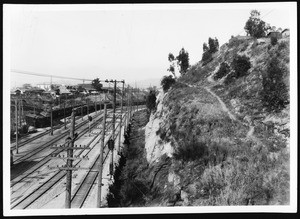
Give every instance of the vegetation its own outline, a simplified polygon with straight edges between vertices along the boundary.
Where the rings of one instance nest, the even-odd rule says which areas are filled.
[[[250,16],[246,23],[244,28],[247,33],[248,34],[253,37],[258,38],[265,37],[267,33],[267,32],[270,28],[270,26],[260,19],[260,12],[256,10],[252,10],[250,14]]]
[[[97,91],[101,91],[102,85],[100,82],[99,78],[97,78],[92,81],[92,85]]]
[[[263,89],[260,95],[262,100],[265,107],[267,107],[268,111],[275,111],[277,112],[284,108],[289,102],[289,98],[288,91],[284,82],[283,79],[284,74],[286,70],[278,64],[280,63],[279,59],[275,56],[273,57],[272,57],[268,64],[268,66],[266,72],[263,76]]]
[[[175,72],[175,65],[174,61],[175,63],[175,58],[173,54],[171,53],[169,53],[168,58],[169,62],[171,63],[169,68],[168,71],[170,71],[174,76],[175,77],[176,77]]]
[[[217,80],[224,77],[225,76],[230,72],[230,67],[226,62],[222,62],[219,69],[214,76],[214,79]]]
[[[147,97],[146,98],[146,104],[147,108],[151,111],[150,112],[154,110],[156,107],[156,91],[154,90],[150,90],[150,91]]]
[[[246,75],[248,70],[251,68],[251,65],[249,57],[242,55],[244,56],[241,56],[237,55],[233,60],[231,64],[231,68],[235,71],[235,75],[237,78],[242,77]]]
[[[187,51],[186,51],[183,47],[180,51],[178,56],[176,57],[178,65],[180,66],[180,70],[179,71],[181,74],[182,75],[186,73],[189,67],[189,55]]]
[[[162,85],[164,93],[165,91],[166,93],[169,89],[176,81],[173,77],[174,76],[170,75],[168,76],[164,76],[161,81],[161,85]]]
[[[168,69],[174,76],[175,77],[176,77],[175,72],[175,62],[177,62],[177,66],[179,67],[179,71],[181,75],[184,75],[187,71],[190,66],[189,63],[189,53],[183,48],[182,48],[179,53],[179,54],[175,59],[175,56],[171,53],[169,53],[168,58],[168,59],[170,63],[170,67]]]
[[[208,45],[209,45],[208,47],[206,43],[203,44],[203,50],[202,59],[203,65],[204,65],[211,61],[212,59],[212,54],[218,51],[219,49],[219,43],[217,38],[213,39],[209,37],[208,41]]]
[[[271,45],[273,46],[277,44],[278,40],[276,36],[271,36]]]

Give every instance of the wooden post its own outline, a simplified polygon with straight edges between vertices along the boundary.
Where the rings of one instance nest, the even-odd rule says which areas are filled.
[[[119,153],[120,151],[121,142],[121,138],[122,122],[123,107],[123,103],[124,87],[124,81],[123,84],[122,90],[121,101],[121,110],[120,117],[119,132],[119,140],[117,152]]]
[[[113,108],[112,125],[112,139],[114,142],[115,144],[115,121],[116,105],[116,81],[117,83],[116,79],[114,82],[114,86],[113,101]],[[114,150],[111,150],[111,156],[110,171],[111,177],[113,174],[113,167],[114,169],[113,160]]]
[[[81,116],[83,122],[83,107],[82,98],[81,100]]]
[[[53,119],[52,106],[52,101],[50,104],[50,112],[51,126],[51,130],[50,135],[53,135]]]
[[[89,115],[89,103],[88,99],[86,99],[87,107],[87,115]]]
[[[15,115],[16,119],[15,117],[16,121],[15,119],[16,123],[15,121],[16,125],[16,154],[18,154],[18,100],[16,97],[15,102]]]
[[[95,104],[94,102],[95,108],[95,112],[97,115],[97,109],[96,98],[96,94],[95,97]]]
[[[21,115],[22,116],[21,119],[24,124],[25,119],[24,118],[24,110],[23,101],[21,101],[21,110],[22,108]]]
[[[21,105],[22,99],[20,99],[19,102],[19,114],[18,112],[19,116],[19,119],[18,117],[19,123],[19,125],[21,129],[22,125],[21,121],[22,123],[21,118]]]
[[[101,206],[101,195],[102,183],[102,179],[103,161],[103,151],[105,138],[106,120],[107,108],[105,103],[104,106],[104,112],[102,129],[102,134],[100,148],[99,166],[98,181],[98,186],[97,203],[97,208],[100,208]]]
[[[65,106],[65,101],[64,103],[64,127],[66,130],[66,119]]]
[[[72,169],[71,171],[72,166],[73,150],[72,148],[74,147],[75,125],[75,110],[72,110],[71,118],[70,133],[70,139],[68,143],[68,147],[70,147],[70,149],[67,149],[67,154],[68,160],[67,158],[67,163],[66,167],[71,169],[69,169],[67,170],[66,181],[66,191],[65,204],[65,208],[71,208],[71,193],[72,175]]]

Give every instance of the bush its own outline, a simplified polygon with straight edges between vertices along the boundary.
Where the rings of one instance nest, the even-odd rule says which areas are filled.
[[[273,45],[273,46],[277,44],[278,40],[276,36],[271,36],[271,45]]]
[[[191,141],[189,142],[184,143],[186,144],[179,146],[181,147],[176,148],[174,155],[174,158],[178,160],[191,161],[196,160],[200,158],[204,157],[208,150],[207,146],[205,142]]]
[[[214,79],[217,80],[223,77],[229,73],[230,72],[230,68],[228,64],[225,62],[221,63],[221,64],[219,69],[214,76]]]
[[[155,109],[156,105],[156,92],[153,90],[151,90],[146,98],[146,104],[147,108],[151,111]]]
[[[263,88],[260,95],[264,106],[267,107],[268,112],[269,111],[275,111],[277,112],[284,108],[289,102],[289,98],[288,91],[285,84],[283,80],[285,69],[281,68],[279,65],[279,61],[277,57],[273,57],[268,64],[268,66],[266,72],[263,76]]]
[[[237,55],[233,60],[231,64],[231,68],[235,71],[235,75],[237,78],[245,76],[247,73],[247,72],[251,67],[250,59],[246,56],[241,56]]]
[[[163,87],[163,91],[166,92],[170,89],[169,88],[177,81],[172,77],[174,76],[170,75],[168,76],[164,76],[161,81],[161,86]]]
[[[205,52],[204,52],[202,56],[202,60],[203,64],[202,63],[203,66],[210,62],[212,59],[212,55],[209,51],[209,50]]]

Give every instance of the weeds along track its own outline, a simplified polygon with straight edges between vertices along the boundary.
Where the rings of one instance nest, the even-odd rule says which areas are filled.
[[[29,139],[23,140],[19,142],[18,143],[18,148],[19,148],[38,139],[49,134],[50,134],[51,130],[50,128],[50,130],[46,130],[46,131],[31,137]],[[65,124],[60,124],[62,125],[58,125],[54,127],[53,126],[53,131],[57,130],[65,126],[63,125]],[[83,121],[77,125],[78,128],[83,125],[87,123],[89,121],[85,120]],[[11,150],[12,150],[16,149],[16,145],[15,141],[11,143]],[[83,119],[82,118],[82,117],[76,119],[76,122]],[[99,115],[95,114],[97,115],[92,116],[93,118],[93,119],[97,117]],[[67,125],[71,123],[71,121],[67,121]],[[100,113],[101,115],[101,111],[99,110]],[[21,137],[20,141],[22,139]],[[67,132],[66,130],[65,132]]]
[[[11,200],[11,209],[25,209],[37,200],[44,194],[46,193],[64,178],[66,174],[66,172],[62,170],[58,170],[56,173],[36,188],[31,188],[29,192],[27,189],[21,197],[19,195]],[[94,182],[93,179],[97,177],[98,173],[93,175],[94,172],[91,169],[81,182],[79,186],[76,190],[74,197],[78,200],[82,200],[82,198],[78,198],[80,193],[81,194],[83,193],[87,195],[83,199],[85,200],[90,190],[89,186],[92,186],[88,182]],[[91,153],[97,144],[100,140],[100,135],[102,130],[90,140],[87,146],[91,146],[91,149],[87,151],[85,150],[77,150],[80,152],[73,156],[79,156],[83,154],[84,157]],[[92,162],[91,168],[95,167],[99,158],[99,154]],[[107,141],[106,140],[104,153],[107,153],[104,157],[104,162],[107,157],[109,153],[109,151],[106,146]],[[78,166],[82,160],[76,160],[72,163],[74,167]],[[115,128],[117,137],[118,135],[119,124]],[[110,124],[107,128],[111,128],[112,124]],[[15,186],[18,182],[14,182]],[[36,167],[35,171],[38,169]],[[46,165],[42,165],[43,167]],[[51,158],[48,159],[51,160]],[[20,178],[19,183],[21,179]],[[73,151],[76,152],[78,151]]]

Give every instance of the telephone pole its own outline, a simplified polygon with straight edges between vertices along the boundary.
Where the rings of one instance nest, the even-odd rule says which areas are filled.
[[[90,149],[90,147],[88,147],[74,146],[74,143],[77,136],[77,132],[75,135],[75,109],[73,109],[72,112],[71,116],[70,135],[66,140],[64,146],[54,146],[50,148],[55,149],[60,149],[67,150],[67,155],[66,159],[67,159],[66,165],[57,168],[61,170],[67,171],[66,178],[66,189],[65,204],[65,208],[71,208],[71,198],[72,178],[72,171],[74,170],[83,169],[79,167],[73,167],[73,160],[78,159],[89,159],[87,158],[73,157],[73,150],[75,149],[82,150],[86,149]],[[55,158],[65,159],[64,158],[64,157],[59,156]]]
[[[122,123],[123,109],[123,104],[124,88],[124,83],[125,85],[124,81],[122,86],[121,101],[121,109],[120,118],[119,133],[119,142],[117,151],[118,153],[120,152],[121,138]]]
[[[103,129],[102,134],[100,148],[100,155],[99,160],[100,158],[99,165],[98,182],[98,186],[97,203],[97,208],[100,208],[101,206],[101,195],[102,183],[102,179],[103,161],[103,152],[105,137],[106,122],[106,118],[107,108],[105,103],[104,105],[104,113],[102,129]]]
[[[113,162],[113,154],[115,142],[115,121],[116,105],[116,84],[119,83],[125,83],[125,81],[124,80],[120,81],[114,80],[105,80],[105,82],[110,82],[114,83],[114,87],[113,100],[113,107],[112,124],[112,135],[110,143],[111,147],[111,157],[110,168],[110,172],[111,176],[113,175],[113,171],[114,167]]]
[[[18,98],[16,98],[15,101],[15,116],[16,122],[15,120],[16,126],[16,154],[18,154]]]
[[[53,135],[53,115],[52,106],[52,102],[51,100],[50,107],[50,113],[51,127],[50,135]]]

